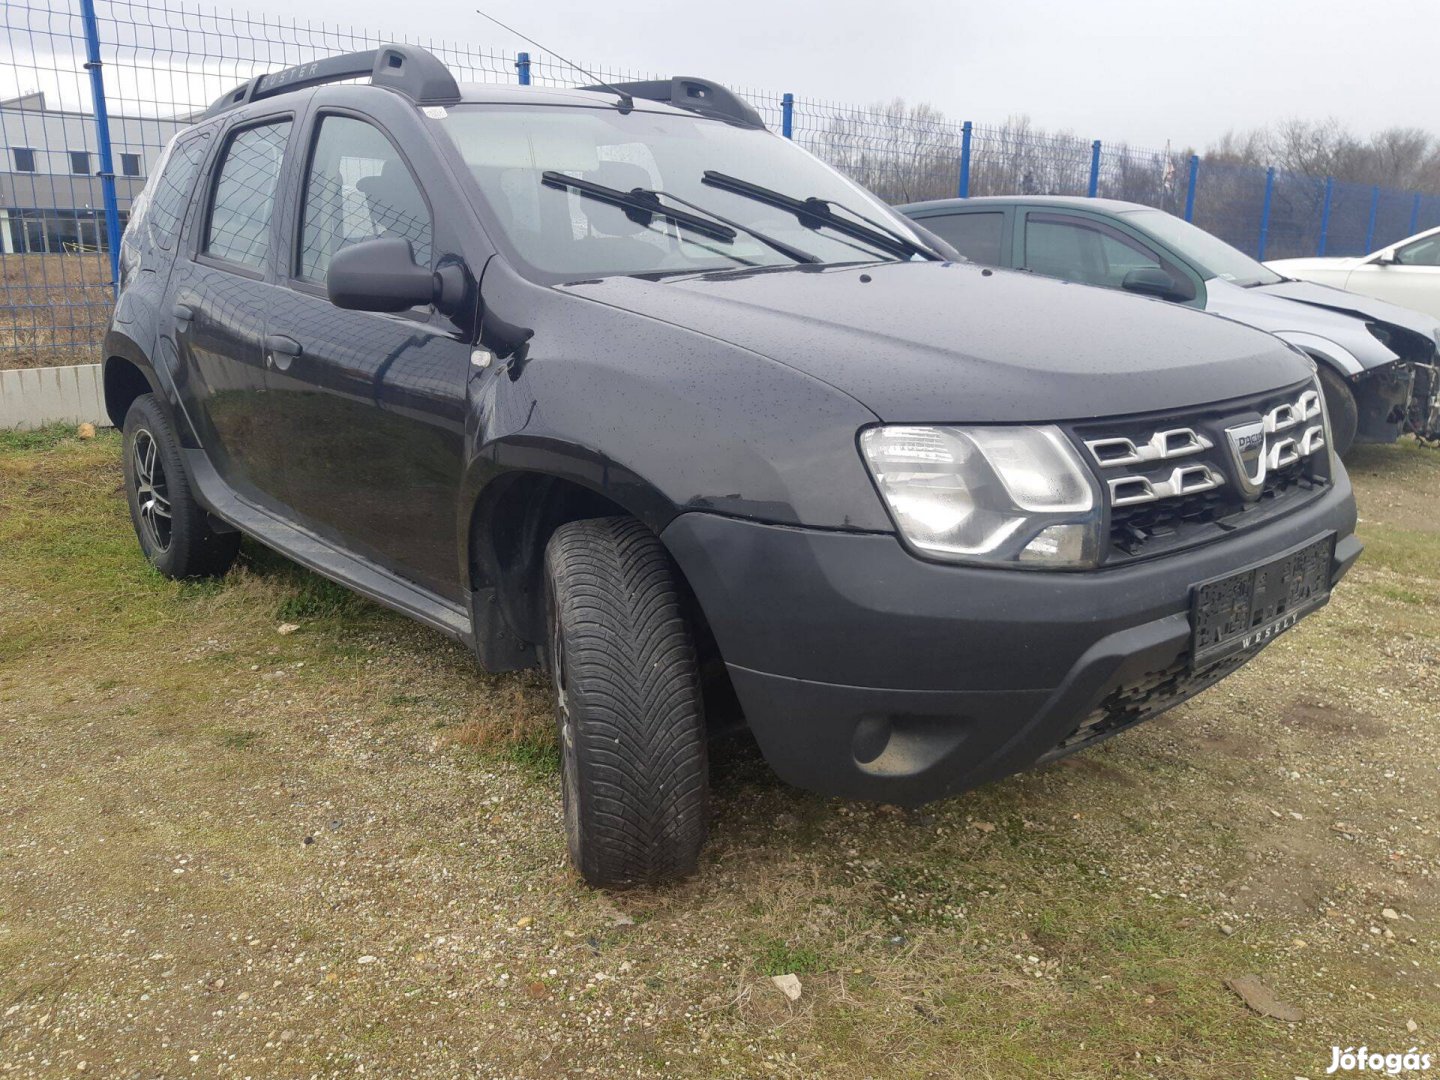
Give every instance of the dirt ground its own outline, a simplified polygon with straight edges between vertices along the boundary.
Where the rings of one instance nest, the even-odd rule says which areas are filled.
[[[670,890],[608,896],[580,886],[566,867],[553,743],[542,685],[533,677],[481,675],[461,648],[248,545],[238,569],[220,583],[174,585],[142,563],[119,495],[118,438],[51,431],[0,437],[0,1077],[875,1077],[879,1078],[1324,1077],[1335,1047],[1440,1054],[1440,453],[1409,444],[1354,454],[1367,554],[1331,603],[1229,680],[1173,713],[1078,757],[915,812],[822,799],[782,786],[742,738],[716,748],[712,840],[697,879]],[[1305,1017],[1292,1024],[1250,1012],[1224,980],[1251,973]],[[792,1004],[768,978],[794,972],[803,992]]]

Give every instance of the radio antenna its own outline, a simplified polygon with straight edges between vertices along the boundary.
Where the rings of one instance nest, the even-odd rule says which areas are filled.
[[[621,89],[600,79],[590,72],[508,25],[479,9],[475,9],[477,14],[517,37],[552,56],[563,63],[584,75],[600,87],[620,97],[619,109],[623,112],[628,112],[634,108],[634,101],[632,95]]]

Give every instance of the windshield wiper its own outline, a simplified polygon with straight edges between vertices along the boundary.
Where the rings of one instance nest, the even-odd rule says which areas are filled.
[[[627,191],[577,178],[553,170],[542,173],[542,183],[561,189],[571,189],[586,197],[614,206],[625,211],[627,218],[643,226],[648,226],[654,217],[660,217],[679,226],[723,242],[733,242],[737,235],[737,230],[713,219],[664,207],[655,193],[639,188]]]
[[[706,170],[702,178],[702,183],[794,213],[803,226],[814,229],[828,227],[852,238],[872,245],[898,258],[908,259],[918,255],[937,261],[944,258],[938,253],[912,241],[890,228],[839,202],[816,197],[798,198],[713,170]],[[843,211],[851,217],[836,216],[834,207]]]
[[[821,261],[817,256],[770,236],[762,231],[723,216],[709,209],[669,192],[650,192],[701,212],[719,222],[744,232],[773,250],[797,262],[805,264],[815,264]]]

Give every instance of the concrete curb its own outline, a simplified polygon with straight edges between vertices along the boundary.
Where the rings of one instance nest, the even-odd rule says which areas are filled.
[[[89,422],[101,426],[111,426],[105,412],[101,364],[10,370],[0,370],[0,429],[34,429],[53,422],[78,423]]]

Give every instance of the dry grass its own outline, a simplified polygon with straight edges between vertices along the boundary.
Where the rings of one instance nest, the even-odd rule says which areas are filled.
[[[114,301],[107,254],[48,255],[38,254],[0,254],[0,369],[99,363],[99,347],[108,325]]]
[[[712,839],[698,878],[670,890],[607,896],[580,887],[566,866],[553,747],[538,679],[478,674],[465,651],[247,544],[239,567],[220,583],[179,585],[157,578],[139,557],[119,493],[116,436],[82,442],[58,428],[0,441],[0,1077],[99,1076],[665,1077],[1026,1078],[1321,1078],[1335,1046],[1435,1050],[1440,1029],[1440,533],[1440,455],[1403,444],[1355,454],[1368,555],[1331,604],[1230,680],[1170,715],[1076,758],[916,812],[816,798],[781,786],[743,740],[715,748]],[[1252,971],[1307,1016],[1291,1026],[1249,1014],[1222,981]],[[784,969],[799,974],[805,993],[791,1004],[768,981]]]

